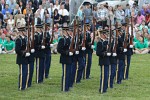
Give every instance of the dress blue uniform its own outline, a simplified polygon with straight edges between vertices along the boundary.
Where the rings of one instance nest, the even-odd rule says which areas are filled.
[[[23,35],[19,35],[15,42],[16,47],[15,45],[15,50],[17,54],[17,57],[16,62],[19,66],[19,82],[18,86],[19,90],[25,90],[27,87],[27,83],[28,85],[27,81],[28,67],[28,56],[30,56],[26,54],[27,40],[25,36]],[[26,29],[22,28],[19,28],[18,31],[23,31]]]
[[[109,56],[107,56],[107,49],[108,41],[103,40],[101,39],[97,44],[97,48],[96,53],[98,57],[99,55],[99,64],[101,68],[100,84],[100,86],[99,92],[101,93],[105,93],[107,91],[108,85],[108,77],[109,67],[110,61],[109,60]]]
[[[91,44],[92,46],[91,41],[91,39],[90,32],[86,32],[86,39],[85,46],[86,44],[85,57],[85,63],[86,65],[84,71],[83,78],[85,79],[89,79],[90,77],[90,73],[92,62],[92,57],[93,49],[91,49]]]
[[[35,50],[36,64],[36,82],[38,83],[42,83],[44,78],[44,68],[45,54],[45,47],[46,46],[42,45],[43,37],[43,32],[36,32],[35,35],[35,42],[34,40],[35,46]],[[42,28],[42,25],[36,25],[37,28]]]
[[[71,42],[70,38],[68,37],[70,36],[64,36],[59,40],[57,48],[58,53],[62,54],[60,56],[60,62],[62,65],[62,86],[61,90],[65,92],[69,91],[70,84],[71,80],[71,76],[69,75],[71,75],[71,71],[72,59],[70,55],[69,54],[69,49]]]
[[[45,67],[45,78],[48,78],[50,69],[51,61],[51,50],[50,43],[51,37],[49,32],[47,32],[46,35],[46,39],[45,43],[46,41],[45,48],[45,59],[44,63]]]
[[[124,75],[124,79],[128,79],[129,73],[129,69],[130,65],[131,57],[133,54],[133,49],[131,45],[131,48],[129,43],[127,47],[127,52],[125,54],[125,62]],[[128,44],[130,41],[130,34],[128,38]]]
[[[125,56],[124,49],[123,45],[124,39],[123,35],[119,35],[118,39],[117,52],[118,66],[118,70],[117,75],[118,75],[117,79],[117,83],[120,84],[121,84],[122,78],[123,80],[124,70],[124,64]]]

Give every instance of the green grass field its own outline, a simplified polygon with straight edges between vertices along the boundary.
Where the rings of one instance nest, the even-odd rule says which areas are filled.
[[[18,67],[15,63],[16,57],[15,55],[0,55],[0,100],[150,100],[150,55],[133,55],[130,70],[130,76],[129,80],[123,81],[122,85],[115,84],[113,89],[108,89],[108,92],[104,94],[100,94],[98,91],[99,87],[100,67],[98,65],[98,57],[94,55],[93,58],[93,62],[91,71],[91,75],[92,79],[88,80],[82,80],[81,84],[75,84],[71,91],[66,93],[60,91],[61,85],[61,77],[62,71],[61,64],[59,64],[59,55],[53,55],[52,58],[52,62],[51,66],[50,75],[51,79],[49,79],[45,80],[43,84],[36,84],[35,81],[35,72],[34,74],[32,87],[24,91],[18,91],[18,71],[19,73]]]

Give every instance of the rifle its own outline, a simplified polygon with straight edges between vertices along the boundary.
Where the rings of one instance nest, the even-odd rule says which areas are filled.
[[[85,50],[86,49],[85,45],[86,37],[86,24],[85,26],[86,19],[84,15],[84,23],[83,30],[84,38],[82,44],[82,50]]]
[[[52,36],[50,42],[50,44],[52,44],[54,37],[54,16],[53,14],[53,18],[52,21],[53,19],[52,28]]]
[[[79,20],[77,20],[77,35],[76,39],[77,37],[76,41],[77,40],[75,45],[75,49],[77,55],[79,51],[79,37],[80,39],[79,34]]]
[[[34,49],[34,32],[35,34],[34,29],[34,14],[32,17],[32,38],[31,45],[31,49]]]
[[[30,27],[29,22],[29,18],[30,16],[28,14],[28,20],[27,29],[28,27],[27,36],[28,36],[27,39],[28,37],[27,41],[28,39],[27,44],[27,53],[31,52],[30,51],[30,29],[29,25]]]
[[[46,19],[47,21],[46,13],[47,15],[46,11],[47,10],[44,11],[45,15],[45,21],[44,28],[44,32],[42,44],[43,45],[45,46],[46,42],[46,38],[47,28]]]
[[[122,52],[127,52],[127,48],[128,42],[127,44],[128,41],[127,40],[129,32],[129,27],[127,23],[126,33],[125,31],[123,46],[124,47],[124,51]]]
[[[95,35],[95,30],[96,26],[95,28],[96,20],[93,16],[93,39],[91,44],[94,45]]]
[[[107,55],[110,56],[111,54],[111,46],[112,34],[111,22],[110,15],[109,18],[109,22],[110,20],[109,27],[110,25],[109,30],[109,39],[108,44]]]
[[[117,56],[117,52],[116,54],[117,50],[118,38],[118,32],[119,34],[118,29],[118,22],[116,22],[116,36],[115,34],[114,39],[113,52],[112,50],[113,54],[112,56]]]
[[[72,52],[73,54],[74,50],[74,40],[76,32],[76,18],[74,21],[74,27],[72,39],[71,44],[69,50],[69,52]]]
[[[133,48],[133,37],[134,39],[133,32],[133,17],[131,15],[131,30],[130,43],[130,48]]]

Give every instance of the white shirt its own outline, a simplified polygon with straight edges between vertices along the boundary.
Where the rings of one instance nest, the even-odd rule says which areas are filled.
[[[58,11],[59,15],[65,16],[69,16],[69,12],[65,9],[61,9]]]
[[[14,19],[10,20],[9,18],[8,22],[7,22],[10,27],[13,27],[14,21]]]
[[[41,9],[41,10],[39,8],[36,12],[36,13],[40,10],[40,11],[40,17],[43,22],[44,16],[44,9]]]
[[[56,8],[59,12],[60,8],[60,5],[54,5],[53,10],[53,12]]]
[[[132,8],[134,3],[134,0],[129,0],[129,2],[128,2],[130,6],[130,8]]]

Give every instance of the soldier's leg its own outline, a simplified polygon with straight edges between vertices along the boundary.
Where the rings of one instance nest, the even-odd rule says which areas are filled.
[[[111,69],[110,82],[110,88],[113,88],[114,79],[116,75],[116,64],[111,64]]]
[[[92,53],[88,53],[88,59],[86,71],[86,79],[89,79],[90,77],[90,73],[92,62]]]
[[[44,58],[39,58],[39,78],[38,83],[42,83],[43,82],[44,74]]]
[[[129,74],[129,70],[131,58],[131,56],[127,56],[127,66],[126,75],[126,79],[128,79]]]
[[[27,76],[27,64],[23,64],[19,65],[19,71],[20,69],[19,78],[19,90],[25,90],[26,86]]]
[[[44,60],[45,65],[44,63],[45,67],[45,70],[44,68],[45,72],[45,78],[48,78],[50,69],[51,61],[51,51],[49,51],[46,53],[45,62]]]
[[[29,72],[29,76],[28,87],[30,87],[32,83],[32,79],[34,70],[34,62],[30,62]]]

